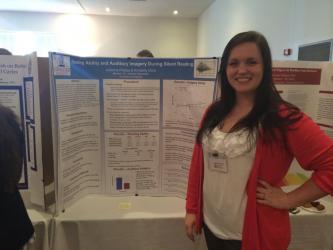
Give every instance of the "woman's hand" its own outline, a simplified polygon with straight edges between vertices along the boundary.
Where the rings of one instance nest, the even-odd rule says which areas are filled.
[[[195,227],[196,223],[196,215],[194,214],[187,213],[185,219],[185,227],[187,236],[190,240],[194,241],[194,231],[196,231]],[[197,235],[197,232],[196,233]]]
[[[258,203],[270,206],[279,209],[287,209],[285,210],[292,208],[292,205],[290,204],[290,200],[287,193],[286,193],[279,187],[275,187],[264,181],[260,180],[259,179],[259,184],[257,187],[257,191],[256,195],[257,201]]]

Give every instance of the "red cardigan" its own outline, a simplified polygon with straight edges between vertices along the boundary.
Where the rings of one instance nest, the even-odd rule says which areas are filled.
[[[255,157],[250,175],[246,186],[248,198],[245,214],[242,238],[242,250],[283,250],[287,249],[291,238],[289,215],[287,210],[282,210],[260,204],[256,202],[256,196],[257,180],[262,179],[275,186],[280,186],[281,183],[289,168],[294,157],[305,170],[314,170],[311,179],[320,189],[329,194],[333,195],[333,141],[309,118],[304,113],[302,118],[292,125],[286,136],[288,148],[284,147],[277,143],[265,144],[260,137],[257,141]],[[202,192],[204,172],[204,164],[203,153],[201,144],[197,143],[194,148],[189,174],[186,207],[187,213],[192,213],[196,214],[196,230],[201,231],[203,219],[203,212]]]

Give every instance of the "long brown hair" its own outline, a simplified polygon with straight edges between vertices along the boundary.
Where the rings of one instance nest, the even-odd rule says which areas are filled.
[[[202,140],[203,134],[209,133],[219,124],[220,124],[231,111],[235,104],[236,100],[235,90],[231,86],[228,80],[226,72],[229,58],[232,50],[239,45],[247,42],[251,42],[256,44],[262,56],[264,68],[263,77],[261,82],[256,91],[254,105],[249,114],[235,124],[231,131],[236,131],[240,129],[245,128],[249,130],[251,138],[255,138],[254,135],[259,130],[259,126],[262,126],[264,141],[268,142],[278,138],[276,132],[280,131],[283,137],[288,126],[301,118],[301,112],[297,107],[283,100],[280,96],[273,83],[272,74],[272,61],[270,49],[267,41],[263,35],[255,31],[249,31],[237,34],[230,40],[226,46],[222,56],[220,68],[217,77],[217,81],[220,86],[220,98],[211,105],[207,111],[203,120],[202,125],[197,134],[196,140],[199,144]],[[288,110],[287,115],[280,116],[281,106]]]
[[[24,139],[23,134],[16,116],[13,111],[5,107],[0,104],[0,192],[9,192],[11,193],[15,191],[21,176],[23,162],[24,150]]]

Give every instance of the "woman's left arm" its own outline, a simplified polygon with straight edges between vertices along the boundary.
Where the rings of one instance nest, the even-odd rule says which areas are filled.
[[[299,163],[304,169],[313,171],[310,179],[293,191],[286,193],[279,187],[275,187],[264,181],[260,180],[257,190],[257,199],[258,203],[269,205],[275,207],[275,208],[286,209],[302,205],[307,202],[316,200],[328,194],[333,195],[333,140],[324,133],[317,124],[314,123],[310,118],[304,115],[299,121],[292,125],[291,129],[287,133],[287,140],[289,148]]]
[[[310,202],[322,198],[328,194],[320,189],[311,179],[310,179],[297,188],[290,192],[285,192],[279,187],[275,187],[266,182],[261,180],[259,181],[260,185],[257,189],[257,202],[263,204],[271,206],[280,209],[288,209],[300,206],[307,202]]]

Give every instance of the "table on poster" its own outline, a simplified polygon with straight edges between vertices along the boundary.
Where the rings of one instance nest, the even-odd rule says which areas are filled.
[[[80,200],[64,212],[55,218],[54,250],[91,250],[89,249],[137,250],[206,250],[203,238],[198,237],[194,243],[187,239],[184,230],[184,212],[185,200],[173,197],[143,197],[139,196],[125,197],[111,197],[99,195],[90,195]],[[288,250],[333,250],[333,204],[329,201],[322,201],[326,208],[326,212],[322,214],[316,214],[301,210],[299,214],[291,216],[292,232],[292,241]]]

